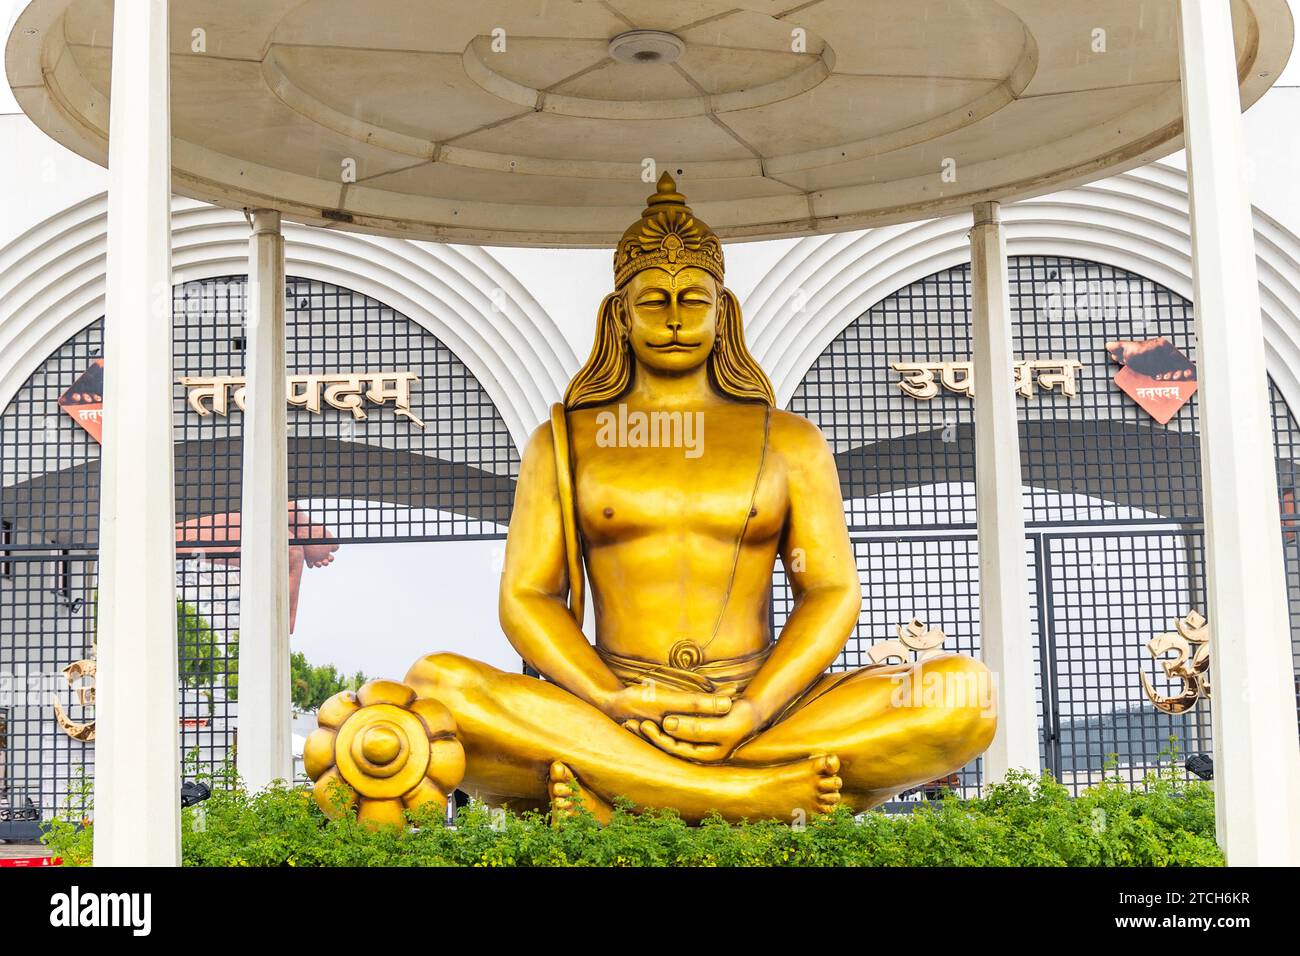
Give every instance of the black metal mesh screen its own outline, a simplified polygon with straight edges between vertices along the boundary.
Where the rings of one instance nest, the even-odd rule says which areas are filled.
[[[1122,534],[1073,530],[1067,533],[1043,535],[1045,553],[1046,620],[1052,640],[1049,657],[1052,662],[1049,767],[1060,780],[1078,789],[1115,773],[1135,783],[1166,749],[1183,754],[1212,752],[1209,703],[1177,717],[1159,712],[1146,697],[1138,677],[1145,672],[1158,693],[1172,695],[1182,688],[1167,678],[1145,644],[1152,636],[1174,630],[1174,622],[1192,609],[1205,610],[1202,539],[1200,533],[1131,532]]]
[[[69,548],[93,548],[97,540],[99,470],[99,444],[72,416],[60,410],[59,399],[103,352],[103,321],[97,321],[62,344],[32,375],[0,417],[0,514],[15,527],[11,548],[44,550],[52,541]]]
[[[8,556],[0,588],[0,839],[35,836],[36,822],[62,803],[81,767],[93,773],[93,747],[73,738],[60,727],[53,704],[57,700],[69,727],[93,720],[93,708],[83,706],[63,671],[69,665],[92,656],[94,620],[88,610],[94,594],[94,556],[51,552],[19,551]]]
[[[361,403],[362,419],[322,402],[319,413],[295,406],[289,409],[289,496],[313,517],[293,528],[297,543],[459,539],[469,536],[496,536],[508,522],[519,458],[506,426],[482,387],[455,354],[420,326],[369,297],[318,282],[289,278],[286,283],[286,364],[289,375],[346,375],[351,373],[412,371],[419,379],[411,388],[411,415],[424,426],[396,412],[392,404]],[[241,414],[231,403],[229,415],[199,415],[187,404],[185,388],[176,386],[177,471],[188,480],[178,483],[177,518],[238,510],[241,487]],[[177,375],[244,375],[243,326],[245,279],[236,277],[178,286],[174,302],[174,335]],[[323,400],[329,383],[318,384]]]
[[[1277,473],[1282,515],[1283,543],[1291,629],[1297,708],[1300,713],[1300,503],[1300,427],[1277,386],[1272,386],[1270,392],[1273,415],[1273,427],[1277,464]]]
[[[1171,735],[1182,753],[1210,751],[1208,704],[1179,719],[1157,713],[1138,681],[1145,670],[1160,694],[1176,691],[1144,646],[1189,610],[1205,611],[1196,397],[1162,427],[1112,381],[1118,369],[1105,347],[1116,340],[1143,341],[1163,337],[1195,361],[1192,304],[1151,281],[1107,265],[1059,257],[1011,258],[1009,272],[1017,360],[1077,359],[1080,363],[1075,397],[1039,388],[1019,399],[1021,458],[1028,537],[1027,587],[1032,607],[1043,763],[1078,790],[1106,767],[1134,782],[1169,748]],[[813,364],[788,406],[821,426],[836,456],[864,592],[863,616],[837,667],[866,664],[868,645],[894,637],[894,628],[915,615],[947,632],[947,649],[978,654],[978,558],[975,540],[973,401],[945,388],[926,402],[904,394],[894,362],[960,362],[970,360],[970,266],[961,266],[921,279],[884,300],[846,328]],[[1300,432],[1276,387],[1271,386],[1284,510],[1296,482]],[[1300,545],[1294,532],[1286,534],[1297,662],[1300,666]],[[774,614],[778,627],[790,610],[789,590],[778,574]],[[975,785],[974,768],[965,768],[962,787]]]
[[[346,376],[352,373],[411,372],[410,417],[395,413],[395,403],[360,402],[363,419],[322,402],[320,412],[289,406],[290,568],[322,560],[338,545],[384,542],[504,539],[520,460],[506,426],[482,387],[449,348],[416,323],[369,297],[319,282],[289,277],[286,290],[287,369],[290,375]],[[84,716],[61,670],[74,661],[93,657],[94,550],[97,542],[99,445],[77,417],[60,409],[59,402],[102,353],[102,320],[72,337],[35,372],[0,417],[0,534],[0,681],[0,830],[30,802],[37,816],[47,817],[58,807],[77,768],[93,766],[93,745],[73,739],[58,726],[50,700],[56,691],[71,722]],[[227,414],[200,414],[191,406],[186,386],[175,387],[178,645],[182,756],[189,773],[212,772],[228,759],[234,740],[237,693],[242,415],[230,390]],[[174,367],[177,377],[242,376],[245,278],[231,277],[178,285],[173,297]],[[54,591],[48,569],[53,554],[69,567],[69,588]],[[34,696],[26,690],[34,681],[43,689]]]

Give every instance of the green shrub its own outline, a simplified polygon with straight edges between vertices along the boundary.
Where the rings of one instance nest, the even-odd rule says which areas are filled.
[[[1213,794],[1207,784],[1182,782],[1172,773],[1151,775],[1139,789],[1109,781],[1075,798],[1051,778],[1020,774],[973,801],[951,796],[904,816],[871,811],[856,817],[847,811],[810,819],[803,829],[772,821],[729,825],[716,817],[692,828],[670,811],[635,815],[621,807],[606,827],[584,814],[553,828],[537,813],[516,814],[474,805],[460,811],[455,829],[444,827],[440,814],[415,814],[410,828],[370,831],[349,818],[329,821],[303,788],[275,788],[251,797],[237,786],[217,790],[207,802],[183,811],[183,852],[185,865],[213,866],[1219,866],[1224,860],[1214,841]],[[91,831],[74,817],[53,823],[45,844],[69,866],[89,863]]]

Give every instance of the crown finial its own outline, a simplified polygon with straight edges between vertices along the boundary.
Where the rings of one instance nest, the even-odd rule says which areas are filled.
[[[722,283],[724,264],[720,241],[707,224],[695,217],[671,175],[666,170],[658,180],[655,193],[648,197],[640,218],[627,229],[615,250],[614,260],[615,288],[619,288],[635,273],[647,268],[662,268],[674,274],[682,268],[692,266],[706,270]]]
[[[658,180],[655,194],[647,198],[648,209],[652,209],[664,205],[678,205],[685,206],[685,197],[677,191],[677,187],[674,179],[666,170]]]

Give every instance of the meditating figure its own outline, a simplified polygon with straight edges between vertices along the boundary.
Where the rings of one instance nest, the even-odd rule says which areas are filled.
[[[523,456],[500,590],[500,622],[509,642],[542,679],[506,672],[454,654],[432,654],[415,663],[405,680],[414,693],[449,709],[466,761],[461,789],[494,804],[573,812],[578,801],[602,819],[618,797],[640,808],[671,807],[692,822],[716,811],[728,819],[793,819],[845,805],[859,811],[966,765],[989,745],[996,725],[987,670],[972,658],[948,653],[924,661],[828,673],[859,621],[861,589],[832,454],[816,426],[776,407],[772,386],[745,346],[739,302],[724,286],[722,245],[664,174],[640,219],[627,230],[614,253],[614,290],[600,305],[594,348],[549,421],[533,434]],[[795,600],[779,637],[770,631],[772,569],[780,557]],[[594,613],[594,645],[582,632],[586,574]],[[377,755],[393,750],[374,737]]]

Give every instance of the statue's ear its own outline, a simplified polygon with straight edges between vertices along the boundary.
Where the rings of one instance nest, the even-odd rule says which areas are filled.
[[[762,401],[770,405],[776,404],[771,382],[746,347],[740,304],[733,292],[724,286],[719,301],[717,339],[711,360],[715,383],[725,393],[747,401]]]
[[[609,317],[613,330],[625,344],[630,335],[630,318],[627,301],[627,286],[613,293],[607,298]]]
[[[627,346],[627,334],[630,330],[625,309],[621,304],[624,293],[620,291],[608,294],[600,305],[592,351],[586,362],[570,382],[565,394],[564,404],[571,409],[610,400],[621,394],[630,383],[631,367]]]

